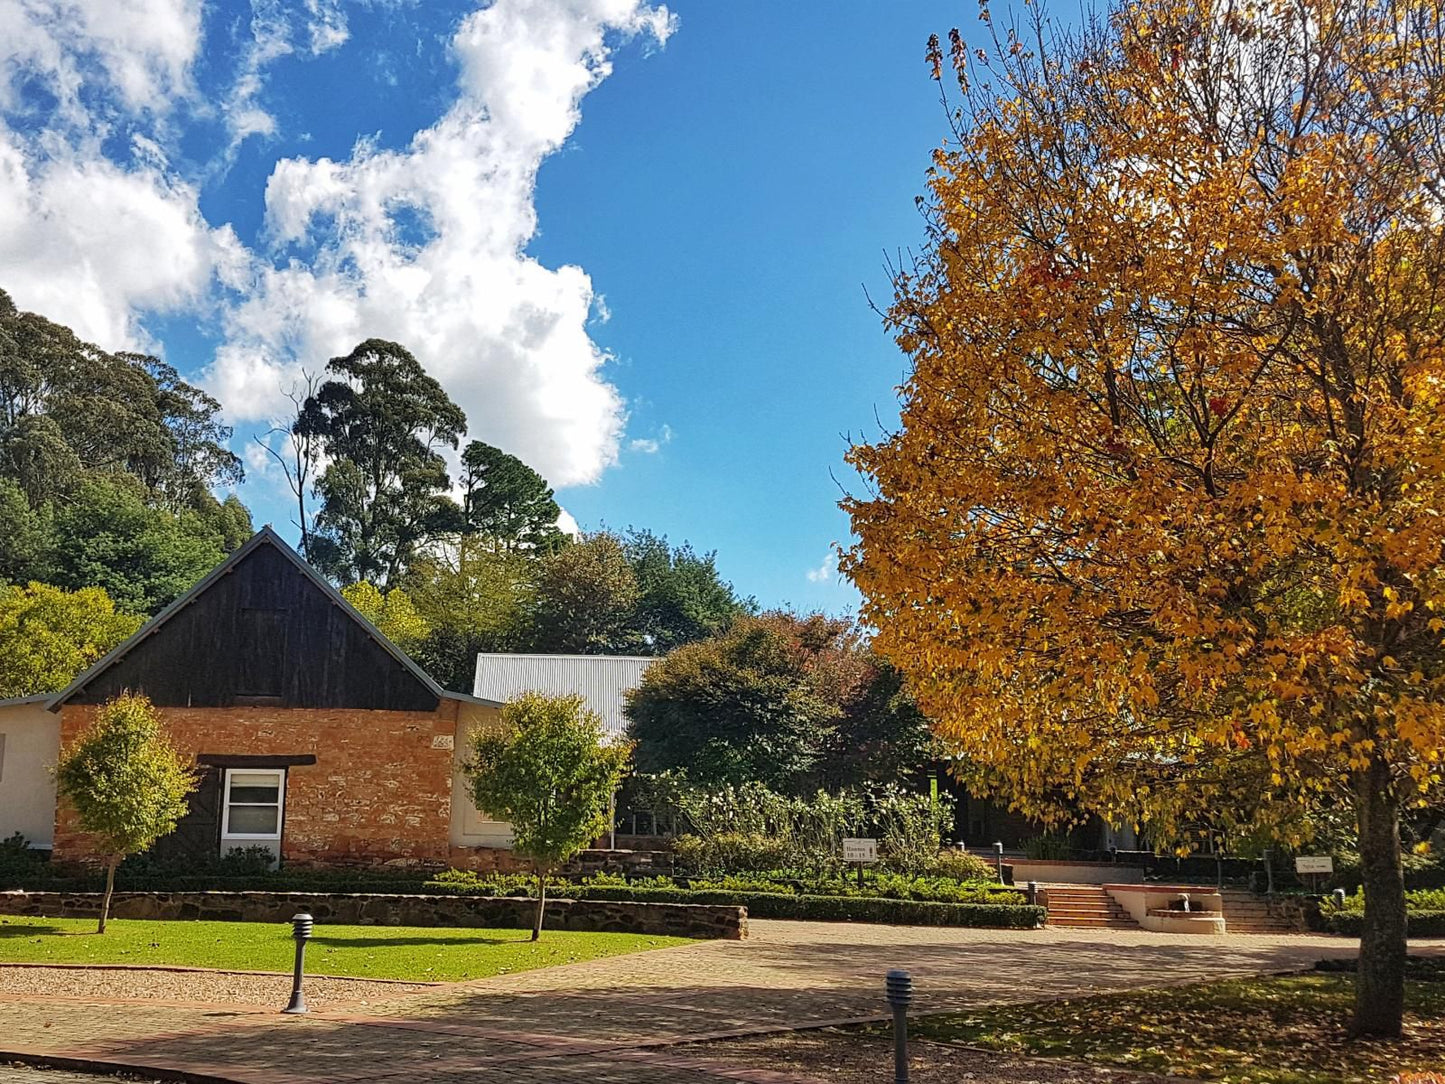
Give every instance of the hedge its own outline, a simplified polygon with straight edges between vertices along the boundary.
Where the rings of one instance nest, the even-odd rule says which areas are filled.
[[[1409,937],[1424,938],[1445,937],[1445,909],[1444,910],[1412,911],[1407,914],[1407,933]],[[1344,911],[1327,914],[1322,916],[1327,932],[1358,938],[1363,933],[1364,916],[1361,912]]]
[[[1043,924],[1046,912],[1043,906],[941,903],[871,897],[851,897],[770,893],[741,893],[729,891],[592,886],[564,892],[572,898],[592,900],[735,905],[746,907],[751,918],[870,922],[885,924],[1036,929]]]

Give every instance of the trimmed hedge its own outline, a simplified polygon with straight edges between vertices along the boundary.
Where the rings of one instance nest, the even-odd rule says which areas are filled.
[[[588,886],[566,893],[573,898],[595,900],[736,905],[746,907],[750,918],[869,922],[883,924],[1034,929],[1042,926],[1046,913],[1043,907],[1025,905],[941,903],[882,898],[735,892],[708,890]]]
[[[1407,913],[1407,936],[1421,938],[1445,937],[1445,910],[1411,911]],[[1362,936],[1364,914],[1354,911],[1338,911],[1321,916],[1328,932],[1354,937]]]

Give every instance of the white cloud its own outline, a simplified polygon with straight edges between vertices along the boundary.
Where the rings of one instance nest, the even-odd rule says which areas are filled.
[[[625,421],[624,401],[602,372],[610,358],[588,336],[588,319],[597,299],[589,276],[575,265],[549,269],[523,251],[537,227],[533,198],[536,170],[576,127],[581,98],[610,73],[612,41],[644,34],[663,42],[674,27],[667,10],[636,0],[500,0],[464,19],[451,44],[461,70],[458,99],[434,125],[417,133],[404,150],[382,150],[362,140],[347,160],[292,158],[278,162],[266,186],[266,214],[277,263],[262,270],[248,300],[234,308],[210,381],[223,402],[239,416],[263,416],[275,410],[277,388],[302,360],[314,366],[370,335],[404,342],[466,409],[472,434],[521,456],[558,487],[593,481],[615,460]],[[313,255],[292,261],[293,245]]]
[[[670,443],[673,438],[674,433],[669,425],[664,424],[655,437],[643,438],[635,438],[630,441],[628,446],[630,450],[646,454],[655,454],[665,445]]]
[[[303,51],[315,56],[339,47],[349,39],[349,31],[346,16],[338,0],[305,0],[303,12],[283,0],[251,0],[250,41],[245,50],[232,88],[223,109],[231,135],[231,144],[222,164],[227,164],[239,145],[251,135],[270,136],[277,132],[277,121],[260,103],[266,85],[267,68],[281,58]]]
[[[824,558],[818,567],[810,569],[806,572],[806,577],[809,582],[818,583],[831,581],[836,573],[837,565],[837,554],[835,550],[830,550]]]
[[[575,517],[565,509],[561,509],[557,522],[558,529],[563,533],[575,539],[581,539],[583,533]]]
[[[110,348],[148,345],[143,320],[150,313],[186,311],[218,324],[223,342],[203,378],[243,434],[286,410],[282,389],[368,336],[404,342],[467,410],[472,434],[520,455],[557,486],[592,482],[616,459],[626,423],[625,403],[605,372],[610,358],[589,336],[589,320],[606,318],[606,307],[580,266],[546,267],[524,251],[537,230],[534,190],[537,169],[575,129],[583,97],[611,73],[613,51],[622,40],[666,41],[676,22],[665,7],[645,0],[496,0],[460,21],[450,46],[459,71],[452,105],[401,149],[383,149],[363,138],[344,160],[291,158],[276,162],[265,190],[265,236],[254,251],[202,215],[197,176],[215,176],[202,166],[172,167],[188,120],[218,115],[230,136],[221,163],[248,137],[278,134],[269,67],[282,56],[313,55],[346,47],[348,31],[342,0],[254,0],[245,40],[213,106],[197,93],[192,75],[202,39],[202,16],[227,17],[201,0],[0,0],[0,273],[17,303],[73,325],[80,334]],[[40,82],[57,103],[39,120],[18,89]],[[119,131],[128,139],[128,151],[116,152]]]
[[[245,267],[246,255],[229,227],[211,229],[199,213],[196,190],[170,176],[156,163],[143,163],[127,168],[102,160],[69,155],[44,160],[29,152],[23,141],[0,125],[0,264],[6,278],[0,285],[11,292],[17,304],[72,326],[82,337],[114,349],[147,345],[136,316],[140,311],[171,312],[202,304],[215,275],[233,279]]]
[[[82,103],[80,92],[84,85],[110,92],[111,110],[127,113],[159,113],[190,92],[190,69],[200,46],[202,0],[0,0],[0,109],[9,110],[17,104],[19,82],[36,79],[56,97],[56,118],[74,126],[94,121],[92,109]]]

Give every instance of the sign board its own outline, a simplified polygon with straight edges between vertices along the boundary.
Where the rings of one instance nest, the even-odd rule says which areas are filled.
[[[846,862],[872,863],[877,861],[877,840],[872,838],[844,838],[842,842],[843,848],[843,857]]]
[[[1332,860],[1331,856],[1296,856],[1295,861],[1295,869],[1298,874],[1329,874],[1333,872]]]

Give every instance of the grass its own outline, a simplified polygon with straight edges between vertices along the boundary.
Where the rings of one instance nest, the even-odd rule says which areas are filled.
[[[1407,985],[1406,1037],[1398,1041],[1348,1041],[1345,1031],[1354,997],[1350,975],[1313,974],[1226,982],[982,1009],[972,1012],[918,1018],[910,1024],[911,1035],[939,1042],[964,1044],[1006,1053],[1059,1058],[1233,1084],[1350,1084],[1387,1081],[1397,1074],[1445,1070],[1445,981],[1410,981]]]
[[[452,981],[475,979],[688,943],[687,939],[634,934],[544,931],[539,943],[528,942],[531,931],[373,926],[318,926],[305,954],[308,974],[418,981]],[[94,919],[0,918],[0,963],[16,963],[168,965],[236,970],[291,971],[295,948],[289,925],[239,922],[111,920],[105,935],[96,935]]]

